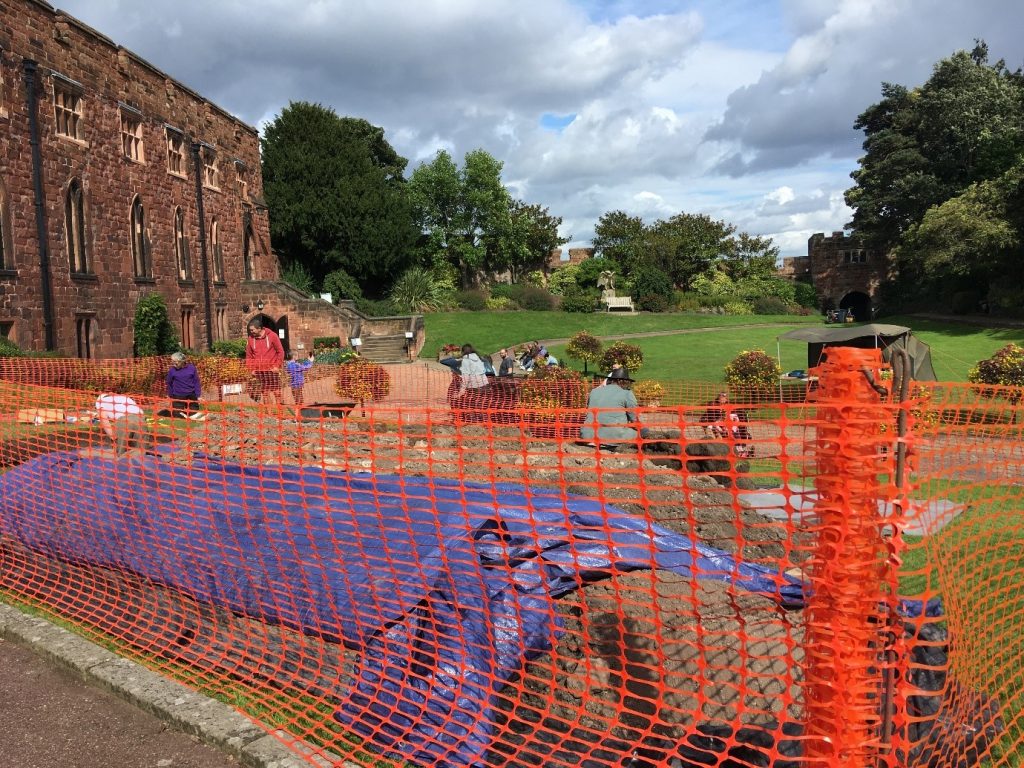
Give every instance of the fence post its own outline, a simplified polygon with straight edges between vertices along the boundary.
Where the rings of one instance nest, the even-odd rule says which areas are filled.
[[[887,497],[879,473],[889,472],[888,484],[892,484],[892,452],[882,447],[893,442],[895,421],[890,419],[877,377],[883,361],[879,350],[832,347],[820,369],[814,450],[817,496],[811,555],[805,567],[809,580],[809,595],[805,611],[805,678],[806,756],[809,764],[863,768],[876,765],[885,750],[879,738],[891,691],[885,691],[886,650],[891,645],[890,588],[894,566],[885,536],[886,519],[879,502]]]

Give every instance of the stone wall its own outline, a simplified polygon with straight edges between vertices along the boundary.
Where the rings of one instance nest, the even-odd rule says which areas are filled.
[[[548,271],[571,265],[577,265],[586,259],[593,257],[594,253],[594,248],[572,248],[568,249],[568,260],[562,260],[562,249],[558,248],[552,250],[549,256],[547,267]]]
[[[827,236],[818,232],[808,239],[808,253],[812,281],[824,306],[839,307],[845,298],[852,294],[861,293],[868,297],[873,305],[877,305],[879,289],[882,283],[889,279],[890,263],[885,253],[866,247],[856,238],[839,231]]]
[[[0,182],[8,207],[10,269],[0,271],[0,326],[23,348],[42,350],[45,345],[41,260],[36,215],[25,61],[36,61],[35,85],[41,156],[46,259],[52,287],[55,349],[70,357],[83,352],[78,337],[87,319],[89,354],[95,357],[122,357],[132,354],[132,322],[138,298],[154,290],[164,295],[173,322],[180,327],[184,313],[191,312],[192,347],[205,348],[208,326],[213,339],[241,336],[244,322],[241,285],[245,277],[276,280],[278,266],[269,246],[269,223],[262,195],[258,137],[255,130],[107,38],[41,0],[0,0]],[[83,189],[86,253],[90,268],[85,274],[72,274],[65,220],[68,189],[75,182]],[[194,167],[191,143],[199,142],[218,159],[219,184],[202,188],[210,297],[209,317],[206,306],[196,182],[203,169]],[[56,134],[54,86],[81,94],[81,136],[78,140]],[[136,195],[142,204],[153,276],[136,277],[131,244],[131,208]],[[144,155],[140,162],[127,158],[122,146],[122,115],[140,123]],[[176,208],[181,208],[191,265],[190,279],[179,275],[173,226]],[[184,159],[180,174],[168,170],[167,132],[183,137]],[[211,238],[215,222],[223,258],[223,281],[214,281]]]
[[[408,331],[415,334],[409,346],[415,356],[426,342],[422,315],[370,318],[355,310],[353,302],[343,301],[335,305],[320,299],[306,297],[285,283],[269,281],[250,281],[242,284],[242,308],[245,322],[258,315],[270,320],[273,327],[280,332],[282,327],[286,328],[284,341],[288,349],[295,351],[312,349],[314,339],[321,337],[338,337],[342,345],[347,345],[353,336],[364,338],[376,336],[402,336]]]

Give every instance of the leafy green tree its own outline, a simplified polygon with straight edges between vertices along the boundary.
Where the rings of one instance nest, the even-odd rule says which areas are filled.
[[[134,319],[134,351],[136,356],[141,357],[169,354],[180,350],[174,327],[170,322],[166,305],[160,293],[149,293],[140,298],[136,307]]]
[[[666,272],[677,286],[684,290],[689,290],[694,279],[710,270],[715,263],[729,256],[734,250],[732,236],[736,230],[735,226],[711,218],[704,214],[694,214],[680,213],[664,221],[657,221],[650,229],[648,248],[654,265]]]
[[[362,298],[362,291],[357,281],[343,269],[331,271],[323,280],[323,291],[331,293],[333,301],[344,300],[350,300],[355,301]]]
[[[478,285],[486,275],[509,272],[516,281],[529,272],[543,267],[551,250],[568,240],[557,235],[562,219],[550,215],[547,208],[514,200],[501,179],[502,163],[480,148],[467,153],[461,169],[446,150],[439,152],[431,162],[423,164],[413,171],[408,185],[421,235],[419,246],[421,263],[435,267],[444,264],[454,267],[463,286]]]
[[[595,227],[595,236],[592,242],[596,258],[610,263],[605,269],[615,266],[620,274],[628,274],[645,260],[647,229],[641,217],[631,216],[620,210],[615,210],[601,215]]]
[[[514,281],[527,272],[544,268],[552,251],[556,248],[568,242],[571,238],[559,236],[558,230],[562,223],[562,218],[551,215],[548,208],[513,200],[510,213],[513,231],[515,235],[514,242],[510,243],[507,266]]]
[[[850,226],[869,243],[882,248],[896,246],[910,227],[921,222],[927,210],[960,194],[971,184],[1001,175],[1015,162],[1024,147],[1024,94],[1019,73],[1008,72],[1003,61],[988,65],[988,47],[981,41],[970,54],[961,51],[938,63],[926,84],[914,90],[884,82],[881,101],[861,113],[853,127],[865,131],[864,155],[852,176],[856,185],[846,192],[846,202],[856,210]]]
[[[302,264],[319,284],[327,273],[340,267],[356,278],[364,288],[385,283],[409,263],[409,254],[416,237],[411,205],[402,174],[407,163],[384,138],[384,130],[360,119],[339,116],[330,108],[306,102],[292,102],[266,127],[261,142],[264,186],[270,214],[272,244],[284,262]]]

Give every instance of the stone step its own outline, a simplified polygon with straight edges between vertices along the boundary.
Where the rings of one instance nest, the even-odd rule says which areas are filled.
[[[404,363],[411,362],[406,347],[406,340],[404,336],[392,335],[388,336],[371,336],[363,337],[360,352],[361,356],[374,362],[383,363]]]

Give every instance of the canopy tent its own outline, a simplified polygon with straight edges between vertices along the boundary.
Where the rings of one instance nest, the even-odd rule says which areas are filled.
[[[824,349],[835,346],[863,348],[881,348],[883,359],[890,363],[893,351],[904,349],[909,356],[912,379],[932,381],[937,380],[933,369],[928,345],[913,336],[910,328],[903,326],[875,323],[856,326],[799,328],[779,336],[777,341],[786,340],[803,341],[808,343],[808,368],[818,365]]]

